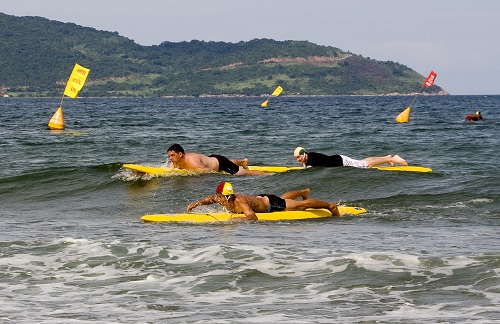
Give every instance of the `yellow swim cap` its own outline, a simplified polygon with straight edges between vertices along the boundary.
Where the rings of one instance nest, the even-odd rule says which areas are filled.
[[[480,111],[476,111],[476,115],[479,115],[477,116],[481,115]]]
[[[297,147],[294,151],[294,156],[298,156],[302,155],[306,153],[306,150],[302,147]]]
[[[221,194],[226,196],[235,194],[234,193],[234,190],[232,185],[228,182],[221,182],[216,189],[216,193]]]

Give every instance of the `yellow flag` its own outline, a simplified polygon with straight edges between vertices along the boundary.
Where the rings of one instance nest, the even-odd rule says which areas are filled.
[[[90,71],[91,70],[77,64],[76,64],[70,76],[63,94],[73,98],[77,98],[79,92],[82,88]]]
[[[274,96],[279,96],[283,90],[284,89],[280,86],[278,86],[271,95]]]

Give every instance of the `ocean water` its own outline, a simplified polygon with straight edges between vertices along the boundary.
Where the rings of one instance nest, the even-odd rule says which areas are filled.
[[[500,169],[499,164],[500,96],[422,96],[413,104],[410,123],[398,124],[393,120],[411,101],[413,97],[274,97],[266,110],[259,106],[263,98],[64,99],[63,108],[67,129],[62,132],[49,131],[45,126],[59,104],[60,98],[26,99],[0,98],[0,159],[0,323],[480,323],[491,323],[500,321]],[[220,181],[231,181],[237,192],[252,194],[266,192],[280,195],[286,191],[310,187],[311,197],[368,209],[364,215],[314,221],[197,225],[189,224],[145,224],[139,218],[146,213],[181,213],[189,203],[211,194]],[[123,162],[157,166],[166,162],[166,148],[177,142],[188,151],[249,159],[253,165],[296,165],[292,152],[298,144],[310,150],[359,158],[398,153],[411,164],[433,168],[433,173],[392,172],[349,168],[317,168],[263,177],[237,177],[220,174],[149,178],[140,178],[121,168]],[[485,118],[484,122],[464,122],[464,115],[480,110]],[[198,211],[218,210],[218,206],[201,206]]]

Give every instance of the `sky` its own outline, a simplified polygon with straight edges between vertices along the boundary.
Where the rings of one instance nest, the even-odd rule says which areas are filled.
[[[500,0],[343,0],[162,0],[92,0],[78,1],[56,0],[0,0],[0,12],[16,16],[37,16],[107,31],[116,32],[142,45],[158,45],[164,41],[177,42],[193,40],[235,42],[264,38],[279,40],[304,40],[320,45],[331,46],[377,60],[398,62],[416,71],[425,77],[433,70],[437,73],[436,85],[440,86],[452,95],[485,95],[500,94]]]

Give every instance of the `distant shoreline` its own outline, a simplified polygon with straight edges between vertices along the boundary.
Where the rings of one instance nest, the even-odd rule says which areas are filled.
[[[414,96],[418,95],[423,96],[442,96],[453,95],[443,90],[436,93],[427,93],[423,92],[419,93],[415,92],[409,93],[399,93],[377,94],[320,94],[310,95],[298,94],[280,95],[279,97],[322,97],[386,97],[409,96]],[[86,96],[82,96],[78,98],[269,98],[270,94],[253,95],[233,94],[201,94],[199,95],[168,95],[155,97],[151,96],[104,96],[100,97]],[[12,94],[13,93],[0,93],[0,98],[58,98],[58,96],[43,96],[29,95],[29,92]]]
[[[129,96],[105,96],[101,97],[83,96],[78,97],[79,99],[90,98],[133,98],[150,99],[161,98],[165,99],[188,98],[268,98],[269,94],[263,95],[251,95],[229,94],[221,94],[217,95],[205,94],[197,96],[190,95],[173,96],[165,95],[167,96],[153,97]],[[419,93],[421,94],[415,93],[402,94],[396,93],[384,94],[358,95],[354,94],[338,95],[331,95],[327,94],[323,95],[302,95],[296,94],[286,95],[282,95],[279,97],[288,98],[303,98],[326,97],[404,97],[420,95],[421,96],[445,96],[452,95],[446,92],[434,93]],[[0,98],[59,98],[61,97],[41,96],[15,96],[7,95],[5,96],[0,96]],[[474,94],[469,96],[475,96]],[[478,96],[484,96],[483,94]]]

